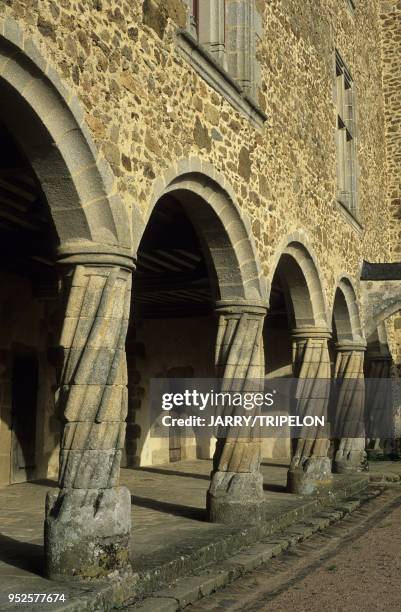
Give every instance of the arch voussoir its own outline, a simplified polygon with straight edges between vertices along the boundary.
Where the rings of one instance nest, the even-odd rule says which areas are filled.
[[[287,287],[287,291],[291,297],[295,319],[293,323],[295,327],[302,325],[315,325],[321,327],[329,327],[328,323],[326,299],[323,290],[320,271],[317,266],[316,259],[309,249],[300,242],[293,240],[301,237],[305,238],[301,232],[294,232],[289,237],[289,242],[284,242],[273,259],[275,266],[271,271],[269,279],[271,285],[274,274],[278,272],[284,283]]]
[[[138,244],[154,207],[164,194],[174,195],[182,204],[193,224],[202,235],[202,242],[206,244],[214,261],[217,275],[221,275],[220,289],[223,293],[220,299],[230,299],[234,297],[248,298],[265,304],[267,299],[265,282],[262,282],[256,248],[246,220],[234,198],[232,190],[210,163],[196,158],[180,160],[160,178],[155,181],[152,199],[147,215],[146,223],[142,222],[142,228],[137,237]],[[227,269],[231,267],[231,276],[238,277],[236,282],[227,281]],[[225,188],[221,187],[224,181]]]
[[[17,22],[7,17],[0,24],[0,84],[3,88],[0,104],[0,112],[8,117],[8,127],[13,137],[21,146],[41,184],[61,243],[72,240],[85,240],[99,244],[113,245],[127,254],[132,250],[128,216],[122,201],[110,205],[109,196],[114,184],[110,177],[112,173],[105,160],[98,166],[98,153],[84,120],[84,113],[76,97],[71,94],[47,60],[43,58],[38,47],[30,40],[25,41]],[[30,133],[27,133],[26,126],[30,126]],[[98,214],[91,214],[96,207]]]

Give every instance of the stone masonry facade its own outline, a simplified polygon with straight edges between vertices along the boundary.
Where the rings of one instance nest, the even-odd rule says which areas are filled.
[[[394,1],[387,2],[383,0],[380,7],[381,15],[382,45],[382,71],[386,138],[387,160],[387,175],[386,190],[387,204],[390,214],[390,226],[391,236],[390,240],[391,256],[394,261],[399,261],[401,257],[401,181],[400,177],[401,155],[401,102],[399,93],[401,88],[401,35],[400,31],[401,17],[401,3]]]
[[[389,254],[388,213],[385,198],[386,175],[384,130],[385,116],[381,87],[382,73],[380,42],[380,1],[370,0],[359,3],[353,15],[346,1],[326,0],[303,2],[301,13],[298,0],[275,0],[257,3],[264,23],[263,41],[257,50],[262,72],[258,103],[269,117],[263,130],[256,129],[198,76],[194,70],[177,54],[175,32],[185,26],[186,12],[181,0],[165,2],[62,1],[1,1],[2,14],[14,18],[26,36],[31,38],[81,103],[94,141],[111,165],[118,190],[128,210],[135,210],[146,220],[155,181],[180,160],[195,157],[212,165],[232,187],[241,206],[252,218],[252,229],[265,275],[272,274],[271,259],[288,235],[301,228],[305,230],[321,265],[324,289],[330,305],[339,274],[358,278],[361,259],[383,261]],[[351,70],[357,89],[359,190],[359,218],[363,231],[346,219],[335,203],[335,112],[333,103],[334,53],[337,47]]]
[[[386,139],[387,177],[386,193],[387,205],[390,216],[390,256],[392,261],[400,261],[401,257],[401,179],[400,175],[401,157],[401,101],[400,97],[401,81],[401,3],[396,1],[388,2],[383,0],[381,4],[382,68]],[[389,324],[390,335],[392,339],[392,352],[395,356],[395,361],[398,366],[398,371],[401,376],[401,318],[399,314],[393,316]]]
[[[142,466],[141,448],[148,464],[213,456],[213,470],[205,504],[209,521],[234,525],[264,520],[265,500],[260,466],[264,451],[258,435],[238,437],[233,429],[203,449],[194,438],[185,445],[176,431],[159,449],[144,440],[151,432],[148,382],[155,378],[218,376],[224,388],[237,378],[245,390],[249,382],[275,375],[297,377],[297,406],[309,415],[332,409],[328,390],[321,396],[315,383],[335,377],[341,388],[334,407],[348,424],[334,441],[326,431],[312,439],[303,430],[293,445],[287,484],[290,493],[309,495],[322,485],[331,487],[336,475],[366,470],[365,438],[351,429],[364,417],[366,364],[377,377],[395,376],[400,355],[400,80],[401,2],[392,0],[217,0],[213,2],[182,0],[0,0],[0,136],[7,145],[0,152],[0,174],[1,322],[12,321],[0,339],[0,441],[7,444],[0,484],[7,484],[13,461],[18,469],[13,481],[58,475],[58,486],[48,493],[45,514],[46,573],[51,578],[96,578],[129,570],[131,494],[119,481],[120,465]],[[37,405],[38,452],[47,451],[37,473],[25,417]],[[207,4],[214,40],[201,39],[200,20]],[[34,390],[27,399],[20,391],[19,370]],[[387,441],[385,454],[395,456],[395,435]],[[379,452],[382,439],[370,438],[371,450]]]

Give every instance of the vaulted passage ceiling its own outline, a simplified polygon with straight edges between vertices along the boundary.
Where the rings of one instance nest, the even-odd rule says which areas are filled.
[[[137,266],[133,286],[133,311],[135,315],[144,318],[157,318],[201,315],[209,313],[212,308],[212,295],[207,268],[199,240],[190,221],[180,203],[171,196],[164,196],[156,206],[149,221],[138,252]]]

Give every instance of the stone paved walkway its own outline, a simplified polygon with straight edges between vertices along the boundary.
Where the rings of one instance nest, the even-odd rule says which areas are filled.
[[[213,535],[224,529],[221,525],[213,525],[205,521],[205,500],[211,466],[211,461],[177,462],[166,466],[143,468],[139,470],[122,470],[121,482],[131,490],[133,504],[132,508],[133,530],[131,560],[136,571],[160,562],[166,552],[176,548],[177,552],[186,546],[194,547],[206,537],[213,540]],[[52,480],[14,485],[0,490],[0,610],[6,610],[6,594],[12,592],[66,592],[69,599],[89,593],[91,587],[56,584],[43,578],[43,517],[45,496],[48,489],[56,484]],[[276,508],[292,506],[296,498],[285,492],[287,466],[286,462],[266,460],[261,469],[264,476],[266,499]],[[385,466],[381,464],[379,469],[383,471]]]
[[[164,466],[121,471],[121,483],[129,488],[132,493],[132,512],[133,530],[131,559],[135,570],[140,569],[145,561],[158,563],[163,552],[174,547],[179,548],[184,541],[196,543],[197,536],[222,528],[205,521],[205,501],[212,461],[196,461],[191,462],[179,462]],[[0,610],[5,609],[6,595],[11,592],[68,592],[69,598],[87,592],[86,588],[69,585],[67,589],[43,578],[43,524],[45,497],[48,489],[57,485],[52,481],[37,481],[9,486],[0,490]],[[287,465],[279,462],[270,462],[261,466],[265,479],[266,494],[274,495],[274,500],[289,496],[284,493]]]

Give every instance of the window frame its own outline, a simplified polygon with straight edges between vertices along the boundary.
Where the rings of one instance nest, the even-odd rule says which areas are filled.
[[[335,57],[335,95],[336,117],[336,166],[337,172],[336,195],[337,202],[346,209],[349,214],[358,220],[358,191],[357,187],[358,177],[357,152],[357,140],[355,94],[355,84],[350,71],[338,50],[336,48]]]
[[[268,118],[266,114],[261,108],[259,102],[259,88],[261,88],[261,70],[257,60],[256,53],[257,39],[262,39],[263,29],[263,17],[258,8],[255,0],[224,0],[224,28],[220,28],[221,35],[220,44],[224,41],[224,53],[219,54],[219,45],[213,45],[213,38],[209,41],[211,45],[200,42],[198,34],[194,27],[193,10],[193,0],[185,0],[188,9],[186,27],[177,31],[177,47],[180,54],[204,80],[210,86],[227,100],[233,108],[245,115],[252,125],[258,129],[262,129]],[[252,46],[241,45],[241,38],[236,40],[232,31],[238,24],[237,19],[231,24],[231,16],[227,9],[232,4],[241,5],[242,10],[238,12],[239,19],[248,12],[253,16],[247,19],[243,18],[242,29],[249,23],[252,27],[252,33],[246,40],[252,40]],[[238,51],[243,53],[243,63],[249,61],[252,66],[247,73],[253,77],[247,82],[241,79],[241,74],[231,70],[229,63],[227,50],[228,42],[232,43],[234,38],[234,43],[239,43],[237,47]],[[200,0],[200,8],[202,4],[206,0]],[[221,10],[216,12],[221,17]],[[240,69],[240,60],[237,65]]]
[[[188,0],[188,29],[191,34],[198,40],[199,15],[199,0]]]
[[[187,31],[208,52],[239,85],[244,94],[256,99],[258,90],[261,85],[261,70],[256,54],[257,46],[263,35],[263,19],[256,4],[256,0],[186,0],[188,11]]]
[[[227,71],[226,51],[227,29],[227,17],[226,0],[198,0],[198,19],[197,40],[221,65]]]

